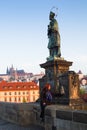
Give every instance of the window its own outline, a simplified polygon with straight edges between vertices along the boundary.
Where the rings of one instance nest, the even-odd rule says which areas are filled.
[[[11,87],[13,86],[8,86],[9,89],[13,88]]]
[[[26,92],[26,94],[29,94],[29,92]]]
[[[17,94],[15,91],[15,96]]]
[[[32,86],[35,88],[36,88],[36,86]]]
[[[4,100],[6,103],[7,99],[7,98],[5,98]]]
[[[19,96],[19,100],[20,102],[20,98]]]
[[[3,86],[4,89],[8,88],[6,87],[8,86]]]
[[[17,93],[20,95],[20,92]]]
[[[11,96],[9,99],[10,103],[11,101]]]
[[[29,98],[27,96],[27,101],[29,101]]]
[[[22,93],[25,94],[25,92]]]
[[[14,100],[17,101],[16,96]]]
[[[23,88],[26,88],[26,86],[23,86]]]
[[[5,95],[7,95],[6,91],[4,94]]]
[[[33,93],[34,94],[35,94],[34,90]]]
[[[9,95],[11,95],[11,92],[9,92]]]
[[[33,101],[35,101],[35,96],[33,96]]]
[[[33,88],[33,86],[30,86],[30,88]]]
[[[15,87],[19,89],[21,87],[19,86]]]

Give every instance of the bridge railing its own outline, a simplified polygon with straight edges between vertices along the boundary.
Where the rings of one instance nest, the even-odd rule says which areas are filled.
[[[30,125],[31,124],[44,126],[45,130],[87,130],[87,110],[74,110],[69,108],[69,106],[59,105],[51,105],[46,107],[45,114],[45,121],[43,124],[40,120],[40,107],[39,103],[14,103],[0,102],[0,118],[1,118],[9,122],[17,124],[24,126]],[[87,105],[86,106],[87,108]]]

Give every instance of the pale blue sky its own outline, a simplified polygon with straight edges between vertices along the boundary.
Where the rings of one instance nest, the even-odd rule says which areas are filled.
[[[77,71],[78,73],[79,69],[84,73],[87,74],[87,57],[86,59],[87,53],[87,0],[0,0],[0,73],[6,73],[6,69],[8,65],[9,68],[13,63],[14,68],[20,69],[24,69],[27,72],[39,73],[44,70],[40,68],[39,64],[47,62],[46,61],[47,56],[48,58],[48,49],[47,47],[48,43],[47,30],[47,26],[49,23],[49,13],[52,7],[54,6],[58,7],[58,15],[56,19],[57,19],[59,25],[59,29],[61,37],[61,47],[62,57],[64,57],[64,59],[69,61],[73,61],[73,66],[69,69]]]

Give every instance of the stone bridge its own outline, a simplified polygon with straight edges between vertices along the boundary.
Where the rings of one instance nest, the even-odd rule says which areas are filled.
[[[2,126],[4,127],[8,121],[9,124],[9,122],[13,124],[13,128],[11,129],[5,129],[8,130],[15,130],[17,128],[19,130],[87,130],[87,111],[78,110],[70,109],[70,107],[69,106],[61,105],[53,105],[47,106],[46,110],[45,111],[45,121],[43,124],[40,120],[40,108],[39,103],[12,103],[0,102],[0,119],[4,120],[4,122],[0,123],[0,125],[1,127],[1,124],[5,124]],[[1,130],[6,130],[4,129],[0,129]],[[20,129],[18,128],[19,126],[20,128]]]

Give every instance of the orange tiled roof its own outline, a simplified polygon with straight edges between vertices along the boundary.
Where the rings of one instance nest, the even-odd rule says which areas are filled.
[[[38,90],[39,88],[39,87],[36,83],[32,82],[9,82],[3,81],[1,82],[0,83],[0,91],[6,91],[11,90],[9,91],[14,90],[12,91],[17,90]]]

